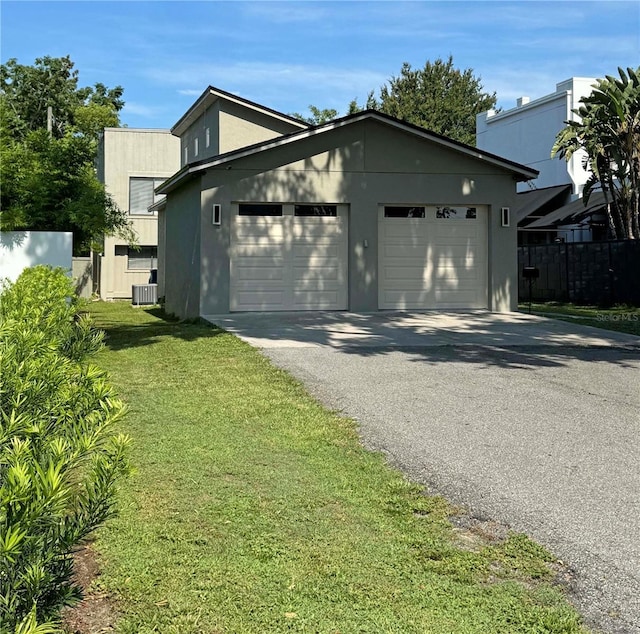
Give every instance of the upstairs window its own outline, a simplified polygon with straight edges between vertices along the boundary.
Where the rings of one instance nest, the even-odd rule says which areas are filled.
[[[148,207],[165,198],[165,195],[156,195],[154,191],[156,187],[160,186],[165,179],[161,178],[143,177],[131,177],[129,183],[129,215],[148,215],[153,212],[149,212]]]

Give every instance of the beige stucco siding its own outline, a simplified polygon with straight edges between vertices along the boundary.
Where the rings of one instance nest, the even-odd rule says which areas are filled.
[[[292,123],[233,102],[220,99],[212,103],[180,136],[181,152],[181,167],[190,162],[201,160],[278,137],[301,129]]]
[[[229,312],[229,275],[230,217],[233,203],[245,201],[266,202],[310,202],[345,203],[349,205],[348,233],[349,309],[363,311],[378,309],[378,233],[377,210],[381,204],[424,204],[485,205],[489,208],[488,235],[488,280],[489,308],[497,312],[516,309],[516,227],[500,227],[500,207],[514,205],[516,198],[515,179],[510,171],[394,129],[370,119],[301,141],[239,159],[223,168],[208,170],[202,177],[202,191],[199,197],[200,211],[200,310],[187,316]],[[222,204],[222,224],[215,227],[211,221],[212,203]],[[198,211],[184,206],[183,212],[188,215]],[[167,285],[167,298],[172,291]]]

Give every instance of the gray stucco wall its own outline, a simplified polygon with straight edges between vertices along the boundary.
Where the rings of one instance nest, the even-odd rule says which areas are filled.
[[[200,213],[193,210],[200,210],[200,179],[196,178],[168,197],[165,211],[161,213],[162,232],[165,237],[165,248],[163,261],[159,275],[163,281],[165,301],[165,309],[168,313],[184,318],[199,317],[200,281]]]
[[[378,209],[380,204],[421,204],[488,205],[490,212],[488,231],[489,279],[489,309],[496,311],[515,310],[517,303],[516,227],[500,227],[500,207],[514,206],[516,199],[516,183],[512,172],[374,121],[364,121],[300,142],[241,159],[221,169],[212,169],[203,175],[200,202],[200,314],[216,314],[229,312],[229,258],[231,218],[235,203],[244,201],[269,202],[349,203],[349,309],[355,311],[373,311],[378,309]],[[213,203],[222,204],[222,224],[215,227],[210,220]]]

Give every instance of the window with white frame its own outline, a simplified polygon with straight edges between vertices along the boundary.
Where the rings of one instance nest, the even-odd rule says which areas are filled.
[[[131,177],[129,180],[129,215],[146,215],[150,213],[148,209],[150,206],[164,199],[165,195],[156,195],[154,190],[164,182],[165,178],[141,177]]]

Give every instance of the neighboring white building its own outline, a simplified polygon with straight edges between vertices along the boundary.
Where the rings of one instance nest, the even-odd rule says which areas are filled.
[[[515,108],[497,113],[492,109],[476,116],[476,145],[480,149],[499,154],[509,159],[537,169],[540,173],[534,184],[537,189],[566,184],[572,184],[574,197],[579,196],[588,177],[588,172],[582,168],[582,153],[576,153],[569,162],[557,158],[552,159],[550,155],[556,136],[565,126],[565,121],[579,119],[571,110],[579,108],[581,99],[592,92],[595,78],[573,78],[557,83],[555,92],[534,100],[524,97],[519,98]],[[528,187],[526,183],[521,183],[518,191],[526,191]]]
[[[536,197],[541,208],[546,205],[559,186],[570,185],[571,189],[567,199],[560,202],[559,206],[576,200],[582,196],[582,190],[589,177],[589,172],[583,168],[583,152],[576,152],[568,162],[557,157],[551,159],[551,151],[557,135],[565,126],[566,121],[580,119],[572,110],[579,108],[581,99],[592,92],[596,79],[574,77],[558,83],[555,92],[533,100],[523,96],[517,100],[517,107],[497,113],[492,109],[476,116],[476,144],[479,149],[500,155],[538,170],[541,174],[532,184],[537,192],[531,196],[523,193],[532,191],[529,183],[519,183],[518,190],[523,196],[523,209],[532,207],[532,198]],[[563,225],[558,235],[568,241],[591,240],[593,236],[590,227],[579,224]],[[532,217],[539,218],[534,209]]]
[[[157,212],[149,211],[149,207],[160,200],[153,190],[180,169],[180,140],[168,130],[117,128],[106,128],[102,134],[98,156],[98,177],[119,207],[128,213],[138,238],[139,249],[130,248],[125,241],[116,237],[105,237],[103,251],[96,259],[95,274],[100,299],[119,299],[131,298],[133,285],[148,284],[151,270],[157,268],[158,225]]]

